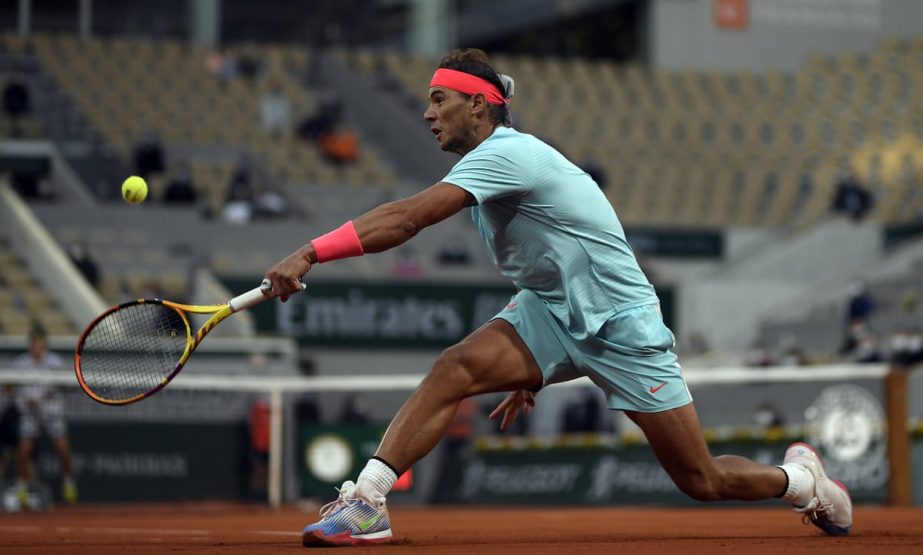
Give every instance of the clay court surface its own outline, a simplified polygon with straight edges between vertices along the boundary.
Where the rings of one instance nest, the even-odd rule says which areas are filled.
[[[291,507],[275,512],[266,508],[221,504],[129,505],[58,508],[48,513],[0,514],[0,553],[114,554],[157,553],[226,553],[231,554],[328,552],[379,553],[444,553],[451,554],[516,553],[570,555],[574,553],[617,553],[632,554],[661,553],[732,553],[736,555],[756,553],[841,553],[872,554],[923,553],[923,508],[857,507],[854,535],[847,538],[827,538],[812,526],[801,525],[798,516],[781,506],[777,509],[710,507],[683,509],[636,508],[569,508],[391,507],[391,516],[397,540],[394,545],[328,549],[305,549],[300,542],[300,531],[304,524],[315,519],[317,510]]]

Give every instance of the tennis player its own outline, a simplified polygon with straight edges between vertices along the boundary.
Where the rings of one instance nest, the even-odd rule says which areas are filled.
[[[851,502],[846,488],[828,478],[814,449],[800,442],[789,447],[782,466],[766,466],[739,456],[712,457],[704,440],[694,405],[673,349],[674,336],[663,323],[655,291],[639,267],[612,206],[591,178],[548,144],[512,128],[509,107],[514,81],[492,68],[484,51],[471,49],[451,51],[441,61],[429,84],[429,105],[423,114],[442,150],[463,156],[440,182],[411,197],[380,206],[303,246],[265,273],[282,301],[300,290],[298,280],[313,264],[388,250],[467,207],[498,269],[520,289],[503,311],[459,343],[445,350],[393,419],[374,457],[370,459],[356,481],[343,483],[339,498],[322,509],[320,521],[303,528],[304,545],[334,545],[388,542],[392,537],[385,499],[397,477],[434,448],[446,430],[461,399],[481,393],[511,391],[491,416],[502,416],[501,429],[534,405],[534,393],[548,385],[587,375],[605,394],[610,408],[624,411],[643,431],[660,463],[683,492],[698,500],[757,500],[780,497],[830,535],[848,535],[852,522]]]
[[[19,442],[18,446],[16,490],[17,498],[21,506],[25,507],[28,501],[28,484],[35,445],[43,429],[51,439],[61,464],[62,480],[62,499],[69,504],[77,503],[77,494],[70,445],[67,435],[67,428],[64,416],[64,402],[62,393],[57,387],[31,384],[18,387],[15,393],[16,404],[19,412]],[[26,371],[35,369],[42,370],[55,370],[63,368],[64,364],[59,356],[47,350],[45,330],[36,324],[29,332],[29,351],[18,357],[13,363],[13,367]]]

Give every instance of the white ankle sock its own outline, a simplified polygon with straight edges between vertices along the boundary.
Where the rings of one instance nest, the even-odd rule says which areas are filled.
[[[777,466],[785,472],[788,478],[788,487],[782,498],[797,507],[803,507],[807,505],[814,496],[814,479],[812,474],[801,465],[792,463]]]
[[[377,500],[386,496],[397,479],[397,475],[390,467],[379,460],[374,458],[369,460],[367,464],[358,477],[356,484],[357,493],[369,500]]]

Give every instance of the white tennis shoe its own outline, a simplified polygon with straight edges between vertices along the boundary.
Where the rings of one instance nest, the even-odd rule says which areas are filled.
[[[785,464],[798,464],[806,468],[814,478],[814,495],[804,507],[794,507],[795,512],[802,513],[804,518],[831,536],[844,536],[849,534],[853,521],[852,503],[847,488],[840,482],[829,478],[826,474],[821,458],[811,446],[801,442],[797,442],[790,445],[786,451],[784,459]]]

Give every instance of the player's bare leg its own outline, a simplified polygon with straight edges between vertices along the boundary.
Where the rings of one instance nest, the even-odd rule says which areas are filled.
[[[726,456],[712,457],[705,442],[694,404],[690,403],[682,407],[658,413],[625,412],[642,429],[660,463],[682,492],[698,500],[704,501],[727,500],[759,500],[779,496],[784,492],[787,482],[785,474],[779,467],[763,465],[739,456]]]
[[[432,450],[444,434],[455,413],[459,403],[463,398],[483,393],[536,388],[542,384],[542,374],[532,355],[513,327],[506,320],[496,319],[486,324],[460,343],[446,350],[435,363],[431,371],[394,417],[375,455],[386,461],[398,472],[404,471]]]
[[[398,475],[432,450],[446,431],[462,399],[481,393],[519,389],[535,389],[542,384],[542,375],[533,357],[513,327],[506,321],[498,319],[487,323],[461,342],[443,352],[427,376],[394,417],[376,453],[360,474],[357,483],[345,482],[340,490],[340,498],[321,509],[321,520],[305,527],[301,536],[304,546],[349,545],[391,542],[392,534],[385,499]]]
[[[694,406],[691,402],[686,406],[664,412],[648,414],[635,412],[626,413],[643,431],[660,463],[681,490],[695,499],[704,501],[727,500],[757,500],[779,497],[791,503],[796,511],[808,515],[812,523],[832,536],[849,535],[852,524],[852,503],[845,486],[827,477],[819,455],[809,446],[802,443],[792,444],[786,452],[782,467],[763,465],[743,457],[730,455],[712,457],[708,450]]]

